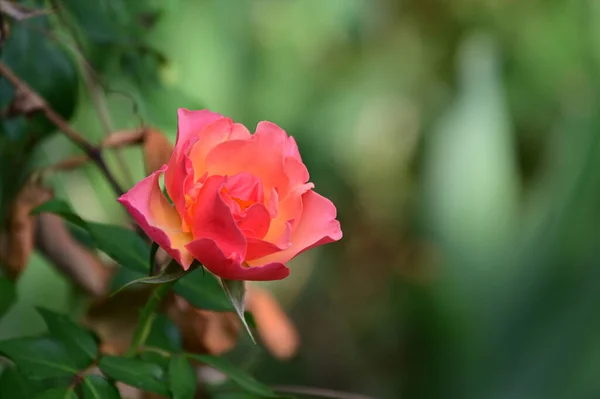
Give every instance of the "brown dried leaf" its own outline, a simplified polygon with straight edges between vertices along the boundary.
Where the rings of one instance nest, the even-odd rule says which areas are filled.
[[[100,296],[106,292],[111,270],[100,262],[98,258],[73,238],[61,218],[55,214],[44,213],[39,215],[37,221],[36,246],[55,266],[75,283],[87,292],[95,296]]]
[[[252,285],[248,285],[247,303],[246,304],[248,310],[253,314],[256,324],[258,332],[265,346],[274,357],[284,360],[293,357],[297,352],[299,345],[299,336],[297,331],[293,324],[280,305],[270,292],[266,290]]]
[[[17,279],[27,265],[29,257],[34,247],[35,221],[35,217],[30,215],[31,210],[46,201],[52,197],[52,193],[49,189],[42,187],[35,183],[31,182],[26,184],[10,206],[6,223],[0,233],[0,264],[5,266],[7,274],[13,279]]]
[[[163,133],[154,129],[147,129],[144,141],[144,158],[146,175],[149,175],[159,169],[162,165],[167,164],[173,151],[173,146]]]

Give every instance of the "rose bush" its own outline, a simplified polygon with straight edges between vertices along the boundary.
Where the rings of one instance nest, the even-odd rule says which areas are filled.
[[[313,191],[314,184],[308,183],[309,174],[301,158],[295,140],[275,124],[261,121],[253,135],[243,126],[219,114],[205,110],[195,111],[180,109],[178,113],[178,128],[176,145],[168,164],[141,181],[119,199],[147,234],[164,249],[187,271],[195,258],[215,275],[232,280],[277,280],[289,276],[289,270],[285,264],[300,253],[310,248],[341,239],[342,233],[336,217],[336,209],[332,202]],[[172,204],[162,191],[159,178],[163,175],[165,187]]]

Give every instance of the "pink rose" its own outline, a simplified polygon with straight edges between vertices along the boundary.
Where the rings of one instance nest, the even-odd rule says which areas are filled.
[[[194,111],[179,109],[177,142],[169,163],[137,184],[119,199],[147,234],[173,257],[187,271],[195,258],[215,275],[231,280],[278,280],[289,276],[289,270],[284,264],[300,253],[310,248],[339,240],[342,234],[333,203],[312,190],[315,185],[308,183],[309,174],[300,156],[295,140],[275,124],[261,121],[252,135],[246,127],[218,114],[206,110]],[[159,178],[163,173],[165,186],[173,205],[165,197],[160,187]]]

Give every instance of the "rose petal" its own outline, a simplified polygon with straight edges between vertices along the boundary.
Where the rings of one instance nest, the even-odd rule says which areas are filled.
[[[271,263],[258,267],[243,267],[238,259],[227,257],[214,240],[206,238],[203,238],[190,242],[186,247],[209,271],[222,278],[233,280],[262,281],[279,280],[288,276],[290,271],[286,266],[280,263]]]
[[[221,251],[226,254],[227,258],[233,258],[238,259],[240,263],[244,260],[246,252],[246,241],[244,236],[236,224],[231,213],[230,209],[223,200],[221,196],[221,191],[226,182],[226,177],[220,176],[209,176],[199,191],[191,210],[194,220],[192,231],[195,239],[207,238],[212,240],[217,243]]]
[[[252,236],[259,239],[263,238],[269,229],[271,219],[268,211],[264,205],[258,203],[249,207],[246,211],[245,215],[238,222],[238,227],[242,230],[248,230],[252,232]]]
[[[189,150],[189,157],[192,162],[194,174],[197,178],[205,173],[206,167],[207,154],[217,145],[223,142],[233,139],[249,139],[251,136],[248,130],[241,124],[234,124],[232,120],[228,118],[222,118],[205,127],[203,131],[197,136],[190,139],[193,143]]]
[[[168,168],[165,174],[165,185],[171,199],[180,213],[183,211],[185,201],[181,183],[188,173],[186,163],[182,156],[190,150],[190,139],[200,136],[205,128],[211,124],[221,119],[225,118],[221,115],[207,110],[191,111],[181,108],[178,111],[178,128],[175,148],[168,163]]]
[[[339,221],[335,220],[336,216],[336,209],[331,201],[311,190],[302,195],[302,199],[303,209],[301,218],[292,234],[292,246],[286,250],[258,259],[248,262],[252,265],[259,265],[274,262],[286,263],[299,254],[311,248],[324,244],[340,240],[342,237]]]
[[[177,212],[164,196],[159,186],[159,177],[168,168],[164,164],[163,167],[138,183],[133,188],[118,199],[125,207],[150,238],[156,242],[187,270],[193,261],[193,256],[184,248],[192,239],[192,235],[181,231],[181,219]]]
[[[206,161],[206,170],[209,175],[225,175],[232,176],[242,172],[248,172],[259,178],[263,185],[265,195],[269,195],[275,186],[281,195],[287,194],[289,183],[284,168],[284,159],[287,136],[284,131],[273,124],[268,122],[260,122],[257,127],[256,133],[247,140],[229,140],[218,145],[209,152]]]

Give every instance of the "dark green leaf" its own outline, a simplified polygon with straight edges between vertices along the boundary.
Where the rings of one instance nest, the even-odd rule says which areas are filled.
[[[109,377],[135,387],[162,395],[168,395],[168,391],[164,371],[159,365],[141,360],[129,358],[110,356],[106,356],[101,359],[99,363],[99,369]]]
[[[21,399],[29,399],[35,396],[36,393],[43,391],[43,390],[38,381],[27,379],[22,375],[16,367],[12,367],[6,366],[0,373],[0,398]]]
[[[74,213],[68,203],[60,199],[54,198],[40,205],[31,211],[31,214],[48,213],[52,213],[56,214],[60,216],[64,219],[83,229],[87,230],[87,225],[85,221],[80,217]]]
[[[147,273],[147,260],[149,256],[149,246],[133,231],[120,226],[110,225],[92,222],[86,222],[73,212],[67,203],[58,199],[53,199],[41,205],[32,211],[33,214],[44,212],[54,213],[88,232],[96,248],[104,252],[124,267],[144,273]]]
[[[88,228],[91,235],[96,243],[97,248],[105,253],[118,262],[121,266],[145,273],[147,272],[147,260],[149,256],[149,247],[135,232],[129,229],[119,226],[88,222]]]
[[[53,388],[35,396],[34,399],[77,399],[77,395],[72,388]]]
[[[244,318],[247,324],[252,328],[256,328],[256,322],[254,317],[252,313],[248,311],[245,311],[244,314]]]
[[[49,18],[45,16],[39,16],[22,23],[11,24],[11,31],[3,45],[1,58],[13,71],[20,79],[24,81],[36,91],[64,118],[68,120],[74,111],[78,93],[78,81],[76,69],[72,59],[58,42],[43,33],[51,30]],[[37,115],[26,119],[26,123],[19,133],[29,134],[37,139],[57,130],[43,115]],[[5,108],[7,101],[12,101],[14,90],[6,79],[0,79],[0,107]],[[38,62],[30,62],[33,58]]]
[[[0,318],[10,309],[16,298],[16,289],[13,282],[12,282],[7,278],[3,276],[0,276]]]
[[[14,362],[22,373],[39,378],[60,377],[74,375],[80,370],[89,365],[75,360],[69,356],[68,352],[64,345],[56,339],[48,337],[41,337],[39,338],[18,338],[0,342],[0,354],[4,355]]]
[[[185,354],[189,357],[213,367],[225,374],[233,381],[241,387],[251,393],[256,394],[262,397],[281,397],[275,393],[266,385],[258,381],[250,375],[237,367],[224,358],[205,355]]]
[[[203,272],[203,270],[197,269],[179,280],[174,287],[175,292],[182,296],[196,308],[221,312],[231,312],[235,310],[215,276],[210,273]]]
[[[225,293],[226,293],[234,307],[241,321],[253,342],[256,343],[252,333],[244,315],[245,311],[245,304],[246,288],[245,281],[241,280],[233,280],[221,279]]]
[[[196,376],[193,368],[188,359],[182,356],[173,356],[169,363],[169,387],[173,399],[194,399],[197,385]]]
[[[115,386],[110,382],[103,377],[94,375],[90,375],[85,377],[82,384],[83,398],[86,399],[120,399],[121,397],[119,392]]]
[[[68,317],[43,308],[37,308],[37,310],[44,320],[52,337],[56,338],[62,342],[67,349],[70,356],[74,359],[82,359],[82,363],[86,361],[90,363],[97,357],[97,343],[92,333],[79,326]]]
[[[180,352],[182,349],[182,338],[178,328],[165,314],[156,314],[154,321],[153,321],[151,330],[146,341],[147,345],[151,347],[155,347],[168,352]]]

